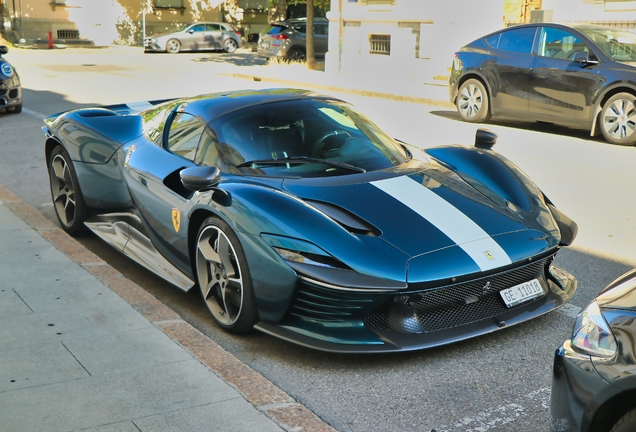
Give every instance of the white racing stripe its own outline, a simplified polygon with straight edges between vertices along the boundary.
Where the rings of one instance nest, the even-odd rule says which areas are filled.
[[[371,182],[374,186],[388,194],[405,205],[428,221],[452,240],[469,255],[482,271],[500,267],[511,263],[511,259],[503,249],[478,225],[458,209],[426,187],[406,175],[389,179]]]

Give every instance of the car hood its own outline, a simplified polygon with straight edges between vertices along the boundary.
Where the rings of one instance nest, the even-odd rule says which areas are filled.
[[[552,222],[551,229],[544,228],[537,220],[541,214],[545,225],[550,210],[538,208],[538,203],[526,211],[497,204],[482,194],[452,171],[436,166],[413,172],[370,173],[327,179],[285,180],[284,188],[324,211],[344,225],[349,224],[341,214],[350,215],[351,219],[359,221],[358,231],[362,231],[361,226],[367,226],[367,235],[375,235],[410,257],[410,279],[422,280],[413,273],[418,268],[426,268],[427,278],[431,278],[431,264],[451,261],[461,267],[464,262],[465,273],[502,267],[519,260],[538,255],[556,247],[559,242],[559,234]],[[343,211],[334,217],[330,213],[333,207]]]
[[[596,300],[600,307],[607,309],[619,309],[636,310],[636,269],[633,269],[615,280],[600,292]]]

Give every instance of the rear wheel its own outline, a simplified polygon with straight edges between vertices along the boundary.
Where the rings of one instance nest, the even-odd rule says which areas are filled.
[[[216,217],[210,217],[204,221],[198,233],[196,247],[196,265],[197,281],[207,306],[215,321],[224,329],[233,333],[243,333],[251,330],[258,318],[248,266],[241,246],[236,235],[226,223]]]
[[[236,51],[238,47],[238,46],[237,42],[233,39],[226,39],[223,45],[224,45],[224,51],[228,53],[232,53]]]
[[[170,39],[166,44],[166,51],[169,53],[179,53],[181,49],[181,44],[178,40],[174,39]]]
[[[460,87],[456,102],[458,112],[464,121],[479,123],[486,121],[490,118],[490,111],[488,94],[483,84],[479,81],[475,79],[469,79]]]
[[[88,216],[88,212],[81,193],[75,170],[68,154],[61,146],[57,146],[52,152],[49,164],[50,184],[51,195],[55,211],[59,222],[63,230],[73,236],[81,235],[87,231],[84,222]]]
[[[292,48],[287,54],[287,60],[291,62],[302,62],[306,61],[306,51],[300,48]]]
[[[611,143],[621,145],[632,145],[636,144],[636,96],[629,93],[618,93],[609,99],[603,107],[600,118],[601,126],[601,131],[606,140]]]

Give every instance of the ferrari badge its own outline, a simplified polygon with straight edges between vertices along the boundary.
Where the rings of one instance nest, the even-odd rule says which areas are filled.
[[[173,226],[175,230],[175,232],[179,232],[180,226],[181,217],[181,213],[178,209],[174,208],[172,210],[172,218]]]

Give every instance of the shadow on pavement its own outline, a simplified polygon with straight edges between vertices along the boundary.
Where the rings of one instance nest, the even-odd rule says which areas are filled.
[[[586,130],[570,128],[550,123],[542,122],[525,122],[517,120],[499,119],[492,119],[485,123],[476,124],[481,126],[494,125],[508,127],[512,127],[517,129],[533,131],[537,132],[576,138],[588,141],[608,144],[600,134],[594,137],[590,137],[590,132]],[[446,111],[437,110],[435,111],[430,111],[431,114],[453,120],[464,122],[456,111],[444,110]]]
[[[259,56],[253,53],[238,53],[232,54],[220,53],[216,54],[216,53],[207,57],[203,57],[192,59],[196,62],[204,62],[225,63],[237,66],[262,66],[267,64],[267,59]]]

